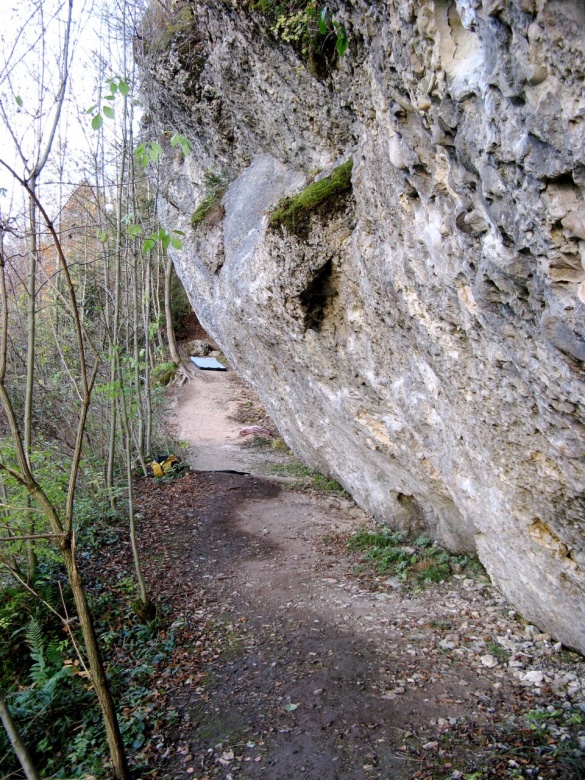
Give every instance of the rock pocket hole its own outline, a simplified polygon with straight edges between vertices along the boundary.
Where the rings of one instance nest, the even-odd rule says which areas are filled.
[[[328,301],[333,298],[338,294],[336,281],[334,276],[332,259],[330,259],[321,269],[300,296],[299,301],[304,312],[304,324],[306,329],[320,330],[325,317]]]

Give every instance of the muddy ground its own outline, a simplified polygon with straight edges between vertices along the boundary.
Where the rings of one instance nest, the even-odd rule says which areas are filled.
[[[177,721],[161,732],[154,761],[159,778],[264,778],[268,780],[324,780],[511,777],[585,777],[585,663],[522,619],[477,568],[422,589],[409,588],[394,577],[378,576],[346,542],[360,527],[374,528],[373,522],[344,493],[315,491],[307,479],[294,483],[266,477],[275,462],[285,471],[293,456],[267,446],[244,446],[249,437],[238,436],[247,412],[261,413],[254,397],[230,373],[201,375],[175,393],[171,421],[180,437],[188,440],[192,470],[173,481],[143,480],[138,494],[147,581],[172,611],[174,631],[182,637],[173,665],[153,681]],[[218,473],[216,469],[233,469],[251,474]]]

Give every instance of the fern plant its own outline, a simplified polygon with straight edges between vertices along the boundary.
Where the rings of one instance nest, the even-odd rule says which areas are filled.
[[[51,640],[45,645],[45,641],[42,627],[36,619],[32,617],[26,628],[26,641],[30,650],[31,665],[29,672],[31,686],[15,696],[13,708],[18,717],[28,718],[35,717],[44,712],[55,700],[60,682],[72,675],[72,665],[63,665],[62,660],[63,646],[55,640]]]

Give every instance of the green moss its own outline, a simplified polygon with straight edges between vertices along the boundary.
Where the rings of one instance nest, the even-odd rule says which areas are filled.
[[[282,199],[275,208],[270,217],[269,226],[274,229],[284,226],[291,232],[296,232],[299,227],[304,227],[311,213],[324,204],[333,202],[349,193],[352,187],[351,175],[352,176],[353,161],[351,157],[349,160],[336,168],[330,175],[311,184],[297,196]]]
[[[220,197],[215,193],[207,193],[197,208],[192,214],[191,219],[191,225],[194,229],[204,221],[220,204]]]
[[[252,0],[251,4],[252,8],[258,11],[262,14],[269,17],[274,13],[275,9],[275,4],[270,0]]]
[[[145,37],[150,53],[167,51],[175,40],[178,46],[184,45],[186,40],[190,40],[194,27],[194,15],[192,9],[188,3],[178,6],[172,11],[153,5],[151,9],[147,12],[146,19],[150,26],[150,34]]]

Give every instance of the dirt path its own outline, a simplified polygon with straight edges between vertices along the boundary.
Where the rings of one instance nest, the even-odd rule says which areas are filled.
[[[180,716],[176,729],[161,742],[162,777],[288,780],[329,780],[490,777],[581,777],[585,747],[585,688],[585,667],[581,658],[554,645],[552,639],[520,619],[483,575],[467,578],[461,574],[416,593],[405,590],[395,578],[373,577],[368,586],[355,576],[356,557],[345,552],[344,539],[359,528],[373,525],[348,497],[282,490],[276,483],[252,476],[192,472],[171,486],[152,484],[144,505],[145,522],[155,523],[161,504],[170,517],[165,551],[156,555],[151,548],[147,568],[162,590],[178,577],[186,584],[180,594],[172,584],[174,604],[194,633],[204,624],[220,636],[220,650],[212,658],[195,658],[198,645],[185,649],[183,683],[178,683],[171,703]],[[275,453],[242,448],[236,416],[242,387],[224,374],[209,374],[182,388],[176,399],[174,423],[181,437],[189,440],[192,465],[201,472],[225,469],[260,472]]]
[[[230,470],[243,471],[264,475],[266,463],[283,460],[284,456],[269,450],[249,447],[250,439],[239,435],[246,423],[236,420],[243,404],[258,405],[256,400],[232,370],[226,372],[198,371],[192,381],[175,390],[173,394],[170,422],[178,439],[188,444],[188,460],[191,467],[201,471]]]

